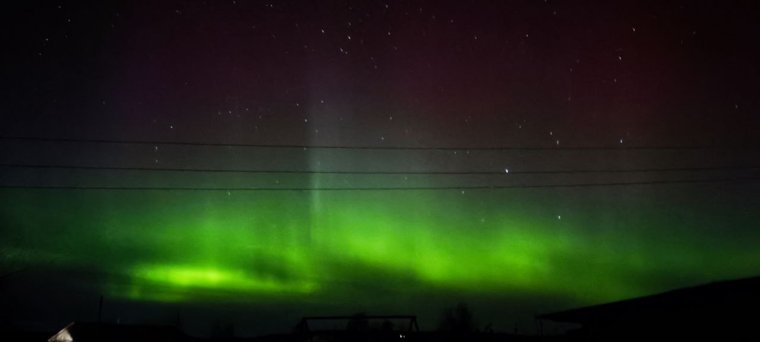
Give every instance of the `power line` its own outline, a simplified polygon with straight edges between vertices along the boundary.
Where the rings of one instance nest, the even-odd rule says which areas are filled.
[[[92,190],[115,191],[242,191],[250,192],[271,191],[297,191],[301,192],[312,191],[403,191],[478,190],[527,189],[558,188],[578,188],[622,186],[662,185],[685,184],[718,183],[753,182],[760,181],[760,177],[700,179],[680,180],[671,180],[623,182],[587,183],[553,184],[490,185],[468,186],[440,186],[418,187],[319,187],[315,188],[299,187],[281,187],[275,188],[259,187],[161,187],[139,186],[135,187],[123,186],[91,186],[69,185],[0,185],[0,189],[52,190]]]
[[[221,173],[277,174],[328,174],[351,175],[506,175],[537,174],[567,174],[610,173],[646,173],[669,172],[714,171],[725,171],[758,170],[760,166],[734,166],[700,167],[660,168],[609,169],[581,169],[559,170],[510,170],[506,169],[502,171],[382,171],[321,170],[296,170],[274,169],[263,170],[249,169],[188,168],[144,167],[101,166],[54,164],[0,163],[0,167],[20,168],[55,169],[87,170],[124,171],[159,172]]]
[[[119,144],[128,145],[154,145],[213,147],[238,147],[280,149],[295,149],[364,150],[407,151],[552,151],[617,151],[640,150],[755,150],[757,147],[741,146],[698,145],[690,146],[625,146],[621,145],[599,146],[497,146],[476,147],[429,146],[425,147],[401,146],[358,146],[336,145],[315,145],[281,144],[225,143],[182,141],[138,140],[98,139],[65,138],[28,137],[8,136],[0,136],[0,140],[65,143]]]

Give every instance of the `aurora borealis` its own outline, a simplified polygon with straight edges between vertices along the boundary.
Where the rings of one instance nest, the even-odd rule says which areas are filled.
[[[181,315],[189,330],[202,335],[216,319],[235,321],[242,335],[290,328],[300,316],[359,312],[419,314],[423,326],[433,330],[441,310],[462,301],[469,303],[479,322],[503,330],[532,330],[532,315],[540,312],[623,299],[711,281],[752,276],[760,273],[760,204],[757,156],[757,48],[744,43],[756,36],[756,5],[712,2],[570,3],[555,1],[462,4],[455,2],[180,2],[20,4],[11,11],[28,20],[6,22],[21,35],[4,37],[14,49],[5,65],[0,140],[0,260],[3,308],[2,318],[52,326],[78,319],[90,319],[98,296],[106,298],[106,320],[171,323]]]
[[[517,190],[457,192],[363,193],[320,193],[319,200],[307,192],[261,193],[145,193],[83,193],[73,197],[50,189],[31,195],[18,194],[4,204],[4,221],[21,230],[6,241],[6,263],[75,270],[92,269],[101,271],[99,289],[112,299],[168,303],[243,303],[249,306],[283,297],[302,300],[313,305],[353,310],[352,301],[371,306],[375,300],[364,296],[423,297],[432,289],[459,298],[516,293],[526,296],[560,296],[572,303],[595,303],[641,295],[680,285],[753,274],[755,269],[757,232],[748,232],[740,238],[725,237],[725,227],[758,219],[757,200],[713,206],[714,197],[663,199],[666,203],[682,202],[678,207],[637,199],[593,200],[598,196],[607,196],[610,189],[582,189],[590,199],[573,204],[579,190]],[[623,189],[647,199],[689,190],[676,184],[666,189]],[[712,185],[718,199],[728,191],[752,193],[752,188],[742,189],[738,186]],[[546,213],[546,206],[556,206],[561,218]],[[541,191],[555,191],[548,203]],[[595,208],[590,212],[582,210],[589,205]]]

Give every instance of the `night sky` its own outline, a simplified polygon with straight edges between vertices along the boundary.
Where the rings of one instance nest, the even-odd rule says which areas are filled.
[[[418,314],[423,329],[434,329],[443,309],[467,302],[479,323],[504,331],[534,332],[534,314],[656,293],[679,287],[760,274],[760,164],[759,153],[760,5],[753,1],[271,1],[196,1],[46,2],[26,1],[7,6],[3,11],[0,124],[0,319],[39,329],[57,329],[73,320],[96,320],[99,296],[105,297],[104,319],[126,323],[175,323],[194,335],[208,334],[218,322],[231,322],[241,336],[289,330],[302,315],[356,314]]]

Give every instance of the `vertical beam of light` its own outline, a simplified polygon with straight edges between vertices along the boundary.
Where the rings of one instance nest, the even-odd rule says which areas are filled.
[[[3,262],[68,269],[90,269],[109,274],[111,280],[100,285],[112,296],[151,301],[248,300],[308,295],[312,300],[329,302],[348,293],[371,295],[373,288],[412,292],[424,297],[426,288],[477,294],[519,293],[562,296],[593,303],[654,292],[671,284],[752,275],[760,255],[748,242],[758,238],[757,233],[739,240],[725,238],[718,226],[750,223],[758,214],[740,209],[702,207],[700,216],[692,215],[694,206],[670,207],[634,202],[625,198],[605,202],[563,203],[563,208],[588,207],[594,210],[563,214],[561,220],[531,191],[457,193],[453,192],[327,192],[319,194],[301,192],[224,194],[220,193],[88,193],[70,194],[52,191],[33,194],[6,190],[2,211],[4,221]],[[303,239],[308,226],[310,239]],[[634,212],[620,212],[634,206]]]

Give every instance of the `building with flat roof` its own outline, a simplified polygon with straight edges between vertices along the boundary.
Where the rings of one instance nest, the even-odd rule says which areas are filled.
[[[536,317],[539,321],[548,321],[579,324],[580,328],[567,333],[571,340],[586,341],[617,340],[636,340],[658,338],[676,339],[693,338],[724,338],[760,337],[760,329],[758,323],[758,309],[760,305],[760,276],[743,279],[717,282],[669,291],[653,295],[540,315]]]

